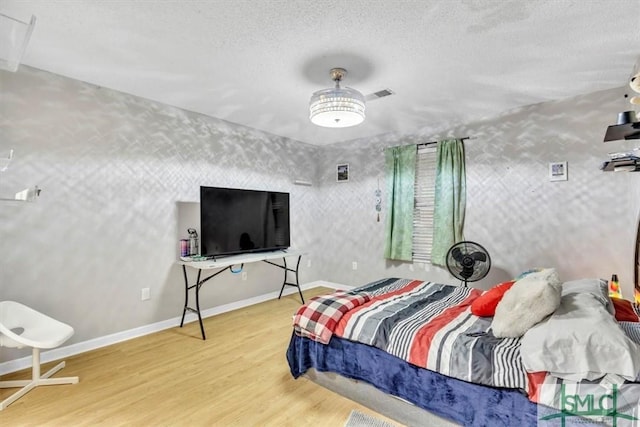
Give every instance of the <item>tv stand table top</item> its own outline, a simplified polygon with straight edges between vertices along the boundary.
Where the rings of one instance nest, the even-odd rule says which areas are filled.
[[[298,257],[306,254],[306,252],[297,250],[288,249],[286,250],[281,250],[251,253],[225,256],[221,256],[214,259],[210,259],[199,261],[189,261],[177,260],[178,264],[202,270],[207,270],[223,268],[240,264],[290,257]]]
[[[187,311],[197,314],[203,341],[206,338],[200,309],[199,298],[199,293],[200,289],[204,283],[227,270],[232,270],[232,266],[262,261],[278,268],[284,271],[284,278],[278,299],[281,298],[284,288],[288,286],[294,287],[298,290],[302,303],[304,303],[304,298],[300,288],[298,273],[301,259],[307,252],[296,250],[286,249],[288,250],[281,250],[234,255],[199,261],[193,261],[177,260],[177,263],[182,266],[185,288],[185,302],[180,327],[183,327],[185,316]],[[195,282],[190,283],[187,271],[187,267],[197,270],[197,277]],[[189,290],[195,290],[195,308],[189,305]],[[287,282],[287,273],[291,272],[295,274],[295,283]],[[296,257],[295,267],[287,265],[287,257]],[[271,260],[282,259],[282,265]],[[214,273],[209,270],[219,270]]]

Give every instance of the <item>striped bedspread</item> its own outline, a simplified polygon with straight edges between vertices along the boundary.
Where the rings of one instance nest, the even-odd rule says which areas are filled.
[[[378,281],[353,290],[350,294],[363,296],[362,303],[340,314],[340,318],[330,316],[336,323],[330,328],[336,336],[376,347],[413,364],[458,379],[488,386],[520,389],[526,393],[529,385],[527,376],[520,357],[520,339],[500,339],[493,336],[490,331],[491,318],[480,318],[471,314],[470,309],[471,302],[481,294],[480,290],[421,281],[391,278]],[[333,306],[332,313],[337,312]]]

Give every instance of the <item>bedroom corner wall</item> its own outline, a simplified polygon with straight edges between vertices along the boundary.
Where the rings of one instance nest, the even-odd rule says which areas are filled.
[[[290,191],[292,207],[292,246],[309,250],[312,267],[302,262],[301,283],[323,280],[357,286],[378,278],[396,276],[459,284],[446,270],[426,264],[392,262],[382,259],[386,203],[383,148],[455,136],[475,136],[466,142],[468,197],[465,236],[486,246],[494,263],[489,277],[473,285],[483,289],[532,267],[556,266],[563,279],[619,275],[625,296],[631,296],[633,241],[640,205],[640,174],[603,173],[598,168],[609,152],[634,147],[632,142],[602,143],[603,132],[621,109],[622,88],[521,108],[494,119],[458,127],[434,136],[426,128],[413,135],[385,135],[320,148],[23,66],[18,73],[0,72],[0,156],[13,148],[16,154],[8,170],[0,174],[0,198],[37,184],[44,190],[36,203],[0,202],[0,299],[17,299],[74,326],[76,333],[70,344],[179,316],[183,302],[183,284],[180,269],[174,264],[178,240],[187,234],[177,228],[178,202],[197,202],[200,184]],[[278,290],[282,272],[264,264],[246,265],[250,280],[228,274],[205,285],[202,294],[203,309]],[[548,181],[548,163],[567,160],[569,165],[569,181]],[[336,182],[336,164],[350,163],[349,182]],[[379,223],[375,209],[375,191],[379,185],[384,197]],[[1,348],[0,363],[26,354]],[[151,301],[140,302],[140,289],[151,288]],[[312,187],[293,185],[295,179],[314,182]]]
[[[393,276],[460,283],[441,268],[419,264],[390,262],[383,259],[384,216],[387,207],[384,174],[383,147],[454,137],[473,136],[466,144],[467,174],[467,208],[465,226],[465,239],[479,242],[488,249],[492,258],[492,269],[488,277],[472,285],[484,289],[533,267],[556,267],[563,281],[589,276],[609,279],[613,272],[619,275],[625,297],[632,297],[633,242],[640,201],[640,173],[604,173],[599,170],[600,164],[608,158],[607,153],[636,147],[632,141],[601,142],[606,129],[625,105],[621,102],[624,87],[559,101],[547,102],[508,112],[500,117],[451,129],[438,135],[429,135],[427,129],[410,136],[391,135],[329,146],[322,152],[319,170],[321,209],[327,238],[323,240],[321,254],[334,254],[323,259],[327,280],[357,286],[378,278]],[[568,181],[549,182],[548,163],[568,161]],[[374,193],[379,178],[383,193],[383,215],[380,223],[375,222]],[[350,163],[350,182],[335,182],[335,166],[341,162]],[[352,271],[351,262],[358,261],[358,270]]]
[[[68,345],[181,315],[185,290],[180,269],[174,262],[178,253],[178,239],[187,237],[186,230],[177,230],[177,202],[198,202],[200,185],[223,186],[291,192],[292,246],[308,249],[312,267],[302,262],[300,279],[303,284],[323,278],[314,256],[318,242],[315,187],[294,186],[294,178],[316,182],[318,147],[280,137],[24,66],[16,73],[0,72],[0,156],[14,148],[14,159],[7,170],[0,174],[0,197],[8,197],[28,186],[38,185],[43,191],[35,203],[0,202],[0,299],[18,300],[73,326],[76,331]],[[279,290],[283,271],[261,263],[245,265],[249,280],[241,281],[240,275],[224,274],[205,285],[201,293],[201,305],[204,309]],[[0,362],[19,356],[3,347]],[[150,288],[151,300],[141,301],[141,288]]]

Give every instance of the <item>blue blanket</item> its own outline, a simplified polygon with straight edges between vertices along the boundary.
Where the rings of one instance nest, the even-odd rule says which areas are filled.
[[[311,368],[324,372],[334,372],[344,377],[365,381],[388,394],[395,395],[442,417],[466,426],[488,426],[493,427],[506,426],[538,426],[537,406],[522,393],[515,390],[494,388],[470,383],[445,376],[410,364],[377,348],[332,336],[328,346],[293,334],[286,354],[292,375],[297,378]]]

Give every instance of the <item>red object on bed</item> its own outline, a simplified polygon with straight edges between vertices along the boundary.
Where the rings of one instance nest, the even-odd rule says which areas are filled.
[[[512,287],[515,281],[508,281],[498,284],[489,290],[472,302],[471,307],[471,312],[475,315],[481,317],[490,317],[495,315],[495,311],[498,304],[501,300],[506,292]]]
[[[627,300],[618,298],[610,298],[613,304],[615,309],[615,317],[617,321],[634,322],[640,322],[640,319],[635,311],[631,302]]]

